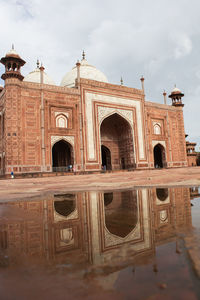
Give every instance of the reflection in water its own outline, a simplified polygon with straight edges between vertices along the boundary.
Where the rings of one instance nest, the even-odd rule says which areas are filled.
[[[109,193],[104,193],[104,205],[107,206],[108,205],[112,202],[113,198],[113,193],[111,192]]]
[[[97,262],[102,263],[108,262],[112,255],[112,252],[115,257],[115,250],[120,248],[124,243],[129,246],[127,250],[134,250],[134,254],[147,252],[154,254],[156,243],[164,243],[167,238],[176,237],[177,232],[191,226],[190,190],[186,188],[183,189],[148,189],[106,193],[96,192],[89,192],[74,194],[65,194],[53,196],[47,200],[29,200],[15,202],[0,206],[2,209],[6,207],[4,211],[5,218],[0,222],[0,246],[2,250],[8,248],[10,253],[15,253],[15,249],[19,249],[24,253],[31,255],[37,254],[41,257],[55,258],[59,256],[61,252],[67,254],[69,249],[71,256],[73,248],[80,259],[85,259],[89,262],[93,263]],[[164,200],[167,195],[169,201],[157,201],[157,198]],[[15,211],[13,215],[9,212]]]
[[[110,198],[109,200],[111,199],[113,200],[109,201],[108,202],[108,196],[104,194],[105,217],[105,221],[106,227],[110,233],[123,238],[127,236],[135,227],[137,223],[138,219],[137,195],[137,191],[128,191],[124,192],[121,192],[109,193]]]
[[[165,201],[167,199],[168,195],[168,188],[156,188],[156,192],[157,198],[161,201]]]
[[[65,194],[63,195],[56,195],[55,198],[60,200],[55,201],[54,204],[55,211],[59,214],[66,217],[70,215],[75,209],[76,205],[75,199],[75,195],[71,194]]]
[[[82,263],[85,267],[89,265],[106,268],[106,274],[114,274],[103,284],[110,287],[119,278],[120,270],[131,264],[135,269],[138,264],[151,265],[151,272],[158,272],[160,265],[166,261],[161,262],[157,256],[158,246],[171,242],[175,242],[174,252],[177,256],[177,235],[192,227],[190,199],[191,192],[189,188],[158,189],[154,188],[119,192],[114,191],[109,193],[95,192],[89,192],[51,196],[47,199],[30,200],[19,201],[0,205],[0,213],[3,217],[0,221],[0,253],[10,258],[9,262],[14,264],[13,257],[25,257],[40,257],[43,262],[62,263]],[[0,254],[0,262],[2,257]]]

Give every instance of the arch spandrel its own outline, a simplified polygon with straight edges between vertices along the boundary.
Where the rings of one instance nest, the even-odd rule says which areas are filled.
[[[126,120],[131,126],[133,129],[133,112],[130,110],[118,109],[110,107],[99,106],[98,109],[98,118],[99,126],[101,126],[102,122],[108,117],[112,115],[117,114]]]
[[[55,143],[57,143],[59,141],[63,140],[67,142],[73,146],[74,148],[74,136],[51,136],[51,147],[53,147]]]

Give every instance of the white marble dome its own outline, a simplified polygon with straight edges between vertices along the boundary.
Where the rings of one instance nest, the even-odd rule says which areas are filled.
[[[37,68],[33,71],[28,74],[24,79],[24,81],[29,82],[37,83],[41,83],[40,72],[39,66],[37,66]],[[44,71],[43,76],[44,84],[55,85],[55,83]]]
[[[174,87],[174,88],[171,92],[171,94],[180,94],[181,92],[181,90],[176,87]]]
[[[80,77],[82,78],[94,80],[104,82],[108,82],[108,81],[105,75],[95,67],[89,64],[85,58],[84,57],[81,61],[80,66]],[[67,73],[63,78],[60,85],[63,86],[70,87],[74,87],[75,85],[75,81],[77,77],[77,66],[75,66],[72,70]]]
[[[14,46],[11,50],[6,53],[6,57],[21,57],[19,55],[14,48]]]

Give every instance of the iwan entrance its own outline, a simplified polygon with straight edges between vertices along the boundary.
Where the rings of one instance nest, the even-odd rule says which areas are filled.
[[[103,120],[100,128],[101,140],[101,157],[102,167],[107,170],[128,169],[134,168],[135,164],[134,157],[133,136],[131,127],[127,120],[120,116],[120,115],[116,113]]]

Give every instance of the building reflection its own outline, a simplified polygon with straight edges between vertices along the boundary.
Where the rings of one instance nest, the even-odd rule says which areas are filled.
[[[96,192],[88,192],[73,194],[52,195],[44,199],[34,199],[0,204],[0,251],[11,257],[22,254],[28,257],[35,257],[47,260],[55,263],[65,261],[65,262],[88,263],[95,265],[107,265],[112,261],[114,266],[117,267],[128,260],[134,260],[145,256],[151,258],[155,257],[157,245],[176,240],[177,234],[192,227],[190,198],[192,191],[188,188],[175,188],[167,189],[156,188],[104,193]]]

